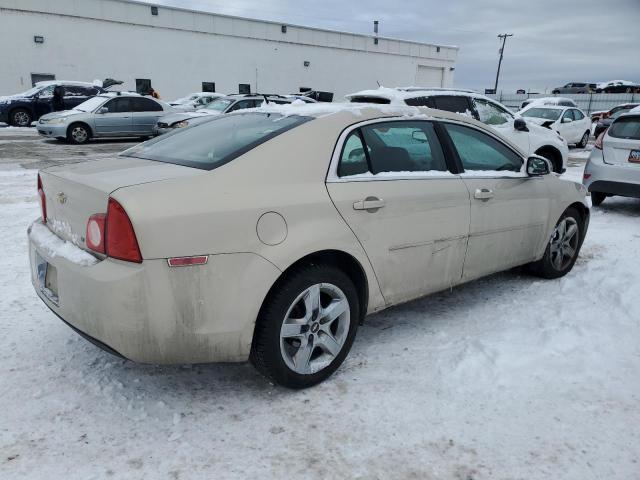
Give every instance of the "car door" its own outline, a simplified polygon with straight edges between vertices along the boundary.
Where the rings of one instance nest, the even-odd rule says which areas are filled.
[[[159,118],[165,114],[161,104],[149,98],[139,97],[131,97],[133,130],[134,134],[145,135],[152,135],[154,126]]]
[[[473,98],[474,105],[477,112],[479,121],[491,127],[507,138],[520,148],[524,153],[528,155],[530,151],[530,141],[529,132],[515,129],[515,117],[511,113],[495,103],[483,98]]]
[[[591,123],[590,121],[581,110],[573,108],[572,110],[574,118],[574,121],[576,129],[576,135],[578,139],[579,142],[586,131],[590,131],[591,127]]]
[[[558,133],[569,143],[575,143],[576,141],[575,127],[573,114],[571,109],[565,109],[558,123]]]
[[[464,266],[463,279],[468,280],[520,265],[534,260],[542,242],[551,206],[548,190],[543,177],[529,177],[523,171],[524,160],[520,155],[496,137],[474,127],[448,122],[444,122],[444,127],[451,141],[453,153],[464,172],[460,174],[470,193],[470,227],[468,245]]]
[[[49,113],[53,111],[52,100],[53,102],[53,91],[56,85],[48,85],[48,86],[39,91],[37,95],[33,99],[33,106],[32,106],[34,114],[33,119],[36,120],[40,118],[41,116]]]
[[[469,194],[462,180],[450,172],[432,122],[427,121],[385,120],[369,122],[342,134],[327,182],[328,191],[337,209],[355,234],[370,259],[386,302],[392,304],[455,285],[460,282],[469,226]]]
[[[133,129],[130,97],[116,97],[103,104],[94,115],[95,131],[98,136],[110,136],[127,135],[131,134]]]

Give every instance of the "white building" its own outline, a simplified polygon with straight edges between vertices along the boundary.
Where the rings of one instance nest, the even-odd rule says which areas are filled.
[[[238,93],[241,83],[252,92],[285,93],[297,92],[302,88],[334,92],[337,100],[349,92],[375,87],[377,82],[385,86],[414,85],[437,87],[452,87],[457,47],[421,43],[256,20],[121,0],[0,0],[0,96],[30,89],[33,82],[48,79],[92,81],[109,77],[125,81],[124,88],[133,90],[147,78],[166,100],[204,89],[203,82],[214,83],[216,92]]]

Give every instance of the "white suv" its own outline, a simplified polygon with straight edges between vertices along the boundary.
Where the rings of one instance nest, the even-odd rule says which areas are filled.
[[[469,90],[427,89],[414,87],[402,88],[388,88],[380,87],[379,89],[362,91],[345,96],[349,101],[359,103],[393,104],[397,105],[424,106],[441,110],[468,115],[490,126],[515,144],[528,156],[535,154],[542,156],[551,161],[554,171],[558,173],[565,172],[568,154],[568,146],[565,140],[555,132],[524,119],[516,115],[503,105],[485,96]]]

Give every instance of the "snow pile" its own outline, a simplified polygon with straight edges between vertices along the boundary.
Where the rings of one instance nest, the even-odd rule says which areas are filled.
[[[70,242],[63,240],[50,231],[46,226],[39,221],[32,223],[30,237],[35,243],[41,252],[50,257],[61,257],[73,263],[83,266],[89,266],[98,263],[98,259]]]

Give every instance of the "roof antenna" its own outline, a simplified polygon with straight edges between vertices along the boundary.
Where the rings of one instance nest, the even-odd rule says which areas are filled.
[[[378,86],[378,87],[382,87],[381,83],[377,80],[376,81],[376,82]]]

